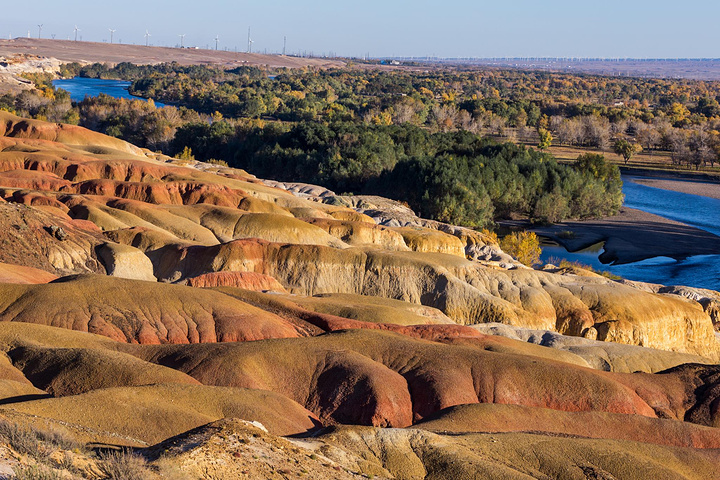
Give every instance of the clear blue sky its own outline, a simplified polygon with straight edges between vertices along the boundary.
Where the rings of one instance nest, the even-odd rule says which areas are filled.
[[[171,46],[179,44],[179,34],[186,34],[184,45],[214,46],[214,37],[220,35],[220,48],[246,50],[247,28],[251,27],[255,51],[280,51],[286,34],[289,52],[305,51],[317,54],[332,52],[342,55],[401,56],[485,57],[510,56],[673,57],[720,57],[720,3],[716,0],[610,0],[600,1],[574,0],[499,0],[491,2],[479,0],[413,1],[406,0],[322,1],[258,0],[252,1],[175,0],[65,1],[29,0],[8,2],[0,16],[0,37],[38,35],[37,24],[43,23],[43,37],[69,38],[73,36],[73,28],[76,23],[84,40],[109,41],[108,27],[116,29],[115,42],[143,44],[146,29],[151,32],[151,44]]]

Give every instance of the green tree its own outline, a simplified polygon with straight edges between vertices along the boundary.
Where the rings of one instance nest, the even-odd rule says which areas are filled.
[[[615,153],[623,157],[626,165],[630,159],[631,159],[633,155],[642,151],[642,147],[638,144],[632,143],[624,139],[620,139],[615,142],[613,149]]]
[[[185,146],[183,150],[178,156],[179,159],[184,160],[195,160],[195,158],[190,147]]]
[[[547,150],[551,146],[553,138],[551,132],[544,128],[539,128],[538,131],[539,138],[540,138],[538,146],[541,150]]]

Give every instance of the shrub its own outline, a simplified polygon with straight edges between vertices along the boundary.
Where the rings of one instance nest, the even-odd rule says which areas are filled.
[[[186,146],[185,146],[183,150],[177,157],[178,159],[183,160],[195,160],[195,158],[192,152],[192,149]]]
[[[212,158],[210,159],[208,159],[206,163],[207,163],[220,166],[227,167],[229,166],[227,162],[223,160],[220,160]]]
[[[502,250],[515,258],[521,263],[531,267],[540,263],[540,257],[541,251],[539,239],[534,232],[523,231],[521,232],[514,232],[504,237],[500,243],[500,246]]]
[[[598,270],[589,265],[584,264],[578,261],[571,261],[564,259],[559,261],[558,268],[566,268],[570,269],[575,268],[583,269],[605,277],[611,280],[620,280],[623,278],[608,271]],[[550,263],[557,264],[551,261]]]
[[[39,459],[47,457],[55,447],[70,450],[83,447],[82,445],[69,438],[61,432],[54,430],[42,430],[30,427],[31,428],[5,421],[0,421],[0,437],[6,440],[17,452],[30,455],[35,458]]]
[[[146,463],[143,457],[129,452],[112,452],[101,454],[102,463],[100,467],[109,480],[142,480],[148,476],[148,472],[145,467]]]
[[[35,465],[33,466],[26,466],[18,467],[15,471],[14,480],[60,480],[64,478],[58,471],[41,465]]]
[[[497,235],[495,232],[485,228],[486,229],[482,229],[480,233],[486,237],[486,242],[490,245],[499,245],[499,240]]]
[[[5,421],[0,421],[0,437],[6,440],[14,450],[22,454],[29,454],[35,456],[45,450],[37,436],[32,429],[16,424]]]
[[[557,233],[556,236],[561,239],[572,239],[576,238],[576,233],[570,230],[564,230]]]

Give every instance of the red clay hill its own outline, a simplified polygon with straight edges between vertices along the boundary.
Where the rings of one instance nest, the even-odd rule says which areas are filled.
[[[243,171],[202,163],[175,160],[78,127],[27,120],[0,111],[0,350],[0,415],[11,425],[59,429],[79,442],[98,442],[135,447],[152,464],[147,479],[169,463],[189,475],[223,457],[222,476],[284,478],[283,461],[322,476],[332,469],[338,478],[485,478],[554,478],[560,471],[572,478],[712,478],[720,461],[720,351],[711,314],[713,291],[690,301],[679,288],[663,294],[579,272],[531,270],[516,263],[480,232],[421,219],[387,199],[365,199],[363,206],[318,187],[266,182]],[[493,334],[488,323],[515,329],[534,329],[556,337],[553,348]],[[397,226],[380,226],[373,217],[392,215]]]

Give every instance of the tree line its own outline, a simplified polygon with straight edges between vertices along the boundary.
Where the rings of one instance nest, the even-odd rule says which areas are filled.
[[[203,114],[219,113],[230,118],[262,118],[287,122],[312,121],[342,121],[385,125],[409,123],[442,132],[464,130],[505,139],[548,146],[550,139],[564,145],[587,147],[607,151],[620,142],[629,142],[632,151],[669,151],[674,164],[696,167],[714,166],[720,155],[720,82],[606,77],[597,75],[499,70],[422,72],[391,72],[339,69],[264,69],[252,67],[229,69],[171,64],[144,67],[121,62],[118,66],[66,64],[63,68],[62,75],[133,80],[131,93],[191,109]]]
[[[535,125],[548,143],[559,126],[543,113],[541,105],[528,98],[509,103],[499,99],[458,93],[466,86],[449,82],[439,74],[390,75],[376,72],[334,71],[276,71],[272,79],[265,70],[247,67],[225,71],[213,68],[170,65],[136,67],[125,63],[112,68],[97,65],[83,66],[67,65],[64,74],[133,79],[136,93],[150,92],[155,87],[164,93],[149,95],[176,105],[156,109],[155,103],[117,99],[102,95],[73,104],[65,91],[52,89],[49,76],[34,75],[38,90],[0,98],[0,107],[26,116],[78,124],[172,155],[193,153],[200,160],[222,160],[263,177],[317,183],[343,193],[373,193],[404,201],[425,217],[481,228],[501,218],[520,217],[547,222],[614,214],[622,203],[620,173],[600,157],[581,157],[574,166],[559,165],[550,154],[491,138],[494,128],[502,128],[501,118],[514,118],[515,125]],[[264,107],[263,113],[251,113],[246,105],[253,94]]]

